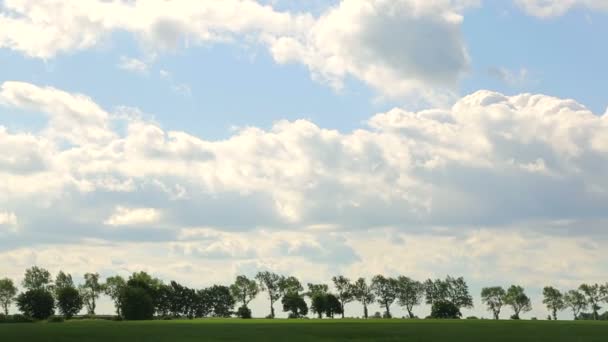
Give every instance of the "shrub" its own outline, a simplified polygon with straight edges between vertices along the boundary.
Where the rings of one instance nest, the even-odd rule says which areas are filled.
[[[377,319],[381,319],[382,318],[382,314],[379,312],[375,312],[373,316],[371,318]]]
[[[462,315],[458,307],[451,302],[443,301],[438,301],[433,303],[430,317],[436,319],[458,319],[462,317]]]
[[[48,318],[47,322],[52,323],[60,323],[64,322],[64,318],[61,316],[52,316]]]
[[[252,314],[251,310],[247,307],[246,306],[242,306],[240,307],[239,307],[236,313],[237,317],[245,319],[250,319],[252,318]]]
[[[46,319],[54,314],[54,308],[55,306],[53,296],[49,291],[42,289],[37,289],[33,290],[28,290],[27,292],[20,294],[17,298],[17,305],[20,311],[24,313],[27,316],[35,319],[42,320]]]
[[[30,318],[20,314],[16,314],[14,315],[0,315],[0,324],[3,323],[30,323],[34,321]]]
[[[479,318],[475,316],[469,316],[465,318],[468,320],[476,320]]]

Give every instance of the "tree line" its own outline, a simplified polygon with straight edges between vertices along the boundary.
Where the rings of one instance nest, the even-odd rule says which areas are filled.
[[[343,276],[332,277],[333,292],[327,284],[306,283],[306,288],[296,277],[281,275],[267,271],[258,272],[253,279],[240,274],[230,286],[215,285],[202,289],[189,288],[174,281],[167,283],[144,272],[135,272],[126,279],[118,275],[109,277],[102,283],[99,273],[85,273],[82,284],[76,286],[71,275],[60,271],[54,280],[48,270],[35,266],[26,270],[22,284],[24,291],[19,293],[13,281],[7,278],[0,279],[0,301],[6,317],[9,313],[9,307],[14,302],[23,315],[32,319],[42,320],[54,315],[56,311],[68,320],[86,309],[87,315],[94,316],[96,312],[96,303],[101,295],[106,295],[113,301],[118,318],[130,320],[140,320],[161,317],[201,318],[206,317],[229,317],[252,318],[252,312],[247,305],[262,292],[269,302],[269,318],[275,318],[275,305],[280,301],[283,312],[287,312],[289,318],[307,317],[310,312],[319,318],[343,317],[346,304],[357,301],[361,304],[363,318],[369,318],[368,306],[376,302],[382,309],[384,314],[376,313],[375,317],[392,318],[391,307],[396,304],[404,308],[410,318],[417,318],[414,312],[415,308],[423,303],[430,305],[431,312],[428,318],[449,319],[462,318],[462,308],[473,308],[473,299],[464,278],[448,276],[444,279],[431,279],[421,282],[405,276],[391,277],[376,274],[369,283],[364,277],[353,281]],[[600,316],[601,303],[608,303],[608,282],[604,285],[594,284],[582,284],[579,288],[562,293],[556,288],[549,286],[543,289],[543,302],[549,311],[549,319],[557,319],[557,312],[567,309],[571,310],[575,319],[593,319],[608,318],[606,313]],[[503,307],[510,307],[513,312],[511,319],[519,319],[521,314],[532,310],[531,301],[522,286],[513,285],[506,289],[498,286],[482,288],[481,301],[492,314],[494,319],[499,319]]]

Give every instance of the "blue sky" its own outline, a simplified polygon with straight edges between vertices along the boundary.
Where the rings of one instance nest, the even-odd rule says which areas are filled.
[[[237,274],[264,269],[295,274],[307,281],[326,281],[336,274],[371,277],[374,273],[406,274],[418,279],[452,274],[465,276],[477,292],[483,285],[521,283],[535,296],[535,316],[544,317],[538,282],[549,282],[567,290],[583,281],[606,282],[606,235],[608,184],[603,176],[608,169],[607,59],[608,9],[604,1],[349,0],[337,1],[136,1],[132,2],[0,0],[0,215],[0,268],[16,280],[32,263],[80,275],[94,268],[105,276],[145,269],[167,279],[177,278],[193,286],[230,281]],[[479,304],[472,313],[485,314]],[[265,301],[255,301],[263,312]]]

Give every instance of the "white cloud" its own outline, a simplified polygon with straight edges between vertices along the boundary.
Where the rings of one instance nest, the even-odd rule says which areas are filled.
[[[4,212],[0,211],[0,232],[1,234],[3,230],[5,230],[9,232],[13,232],[17,231],[18,226],[17,225],[18,221],[17,220],[17,216],[12,212]]]
[[[161,216],[160,212],[153,208],[129,208],[118,206],[115,211],[104,223],[104,224],[112,226],[126,226],[139,225],[152,224],[156,223],[160,220]]]
[[[124,70],[140,73],[146,73],[148,70],[148,64],[145,62],[141,60],[135,58],[131,58],[124,56],[122,56],[118,65],[118,67]]]
[[[0,266],[14,278],[33,263],[74,272],[97,270],[107,274],[145,269],[163,277],[201,286],[200,273],[208,274],[204,281],[228,283],[235,274],[267,269],[299,276],[306,281],[327,281],[331,275],[368,276],[378,272],[407,274],[419,279],[447,274],[464,275],[474,284],[514,281],[532,287],[541,282],[553,281],[563,288],[573,287],[580,282],[606,278],[605,260],[608,187],[608,116],[595,115],[576,101],[532,94],[509,96],[484,90],[462,98],[451,109],[410,112],[398,108],[372,116],[365,127],[348,133],[325,129],[306,120],[280,121],[267,130],[250,126],[223,140],[207,140],[179,131],[168,131],[138,114],[108,113],[88,97],[24,83],[7,82],[2,85],[1,100],[13,110],[26,109],[44,112],[48,117],[47,127],[38,132],[22,133],[0,127],[0,208],[6,208],[0,219],[12,226],[19,214],[19,235],[28,239],[27,247],[19,240],[0,239]],[[64,122],[109,132],[101,143],[96,135],[84,134],[70,144],[58,144],[64,136],[46,133],[56,120],[69,114],[76,118]],[[112,131],[113,122],[128,126],[125,132]]]
[[[528,14],[539,17],[553,17],[560,16],[572,9],[578,7],[585,7],[594,10],[608,10],[608,2],[604,0],[515,0],[518,5]]]
[[[468,69],[469,59],[461,33],[462,12],[465,7],[476,5],[479,1],[469,0],[344,0],[335,6],[329,7],[316,17],[309,13],[281,12],[252,0],[238,0],[192,2],[187,0],[164,1],[156,0],[122,2],[118,1],[84,0],[61,1],[57,0],[11,0],[5,2],[4,9],[0,14],[0,46],[21,52],[29,56],[48,59],[58,54],[90,48],[111,37],[113,31],[128,31],[141,40],[146,50],[152,51],[181,48],[204,43],[229,42],[254,42],[267,46],[275,60],[280,63],[296,62],[306,65],[314,78],[340,89],[348,78],[360,79],[386,96],[411,96],[428,101],[444,103],[446,99],[451,99],[459,79]],[[126,58],[120,62],[123,68],[140,71],[147,69],[142,61]]]
[[[515,87],[519,87],[524,85],[530,82],[530,75],[529,71],[525,68],[521,68],[518,70],[511,70],[504,67],[492,67],[488,69],[488,75],[510,86]]]

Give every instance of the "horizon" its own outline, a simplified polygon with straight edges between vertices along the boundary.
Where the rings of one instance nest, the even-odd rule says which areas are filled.
[[[78,284],[86,272],[99,272],[103,278],[145,271],[167,282],[173,280],[193,288],[232,283],[237,275],[267,270],[297,277],[304,283],[331,283],[331,277],[407,276],[420,281],[451,276],[466,278],[476,307],[463,310],[463,316],[492,317],[478,298],[482,287],[522,285],[532,300],[534,309],[523,317],[544,319],[548,313],[542,302],[542,288],[575,289],[581,284],[608,282],[608,179],[608,99],[606,95],[608,43],[608,6],[603,0],[502,0],[330,0],[120,1],[0,0],[0,278],[11,277],[20,288],[24,270],[32,266],[71,273]],[[251,303],[254,316],[265,317],[267,302],[262,294]],[[112,301],[105,297],[99,304],[99,313],[114,313]],[[361,316],[360,303],[346,305],[347,316]],[[423,318],[431,310],[425,304],[417,309]],[[558,318],[571,320],[571,312],[563,310]],[[407,315],[395,305],[395,316]]]

